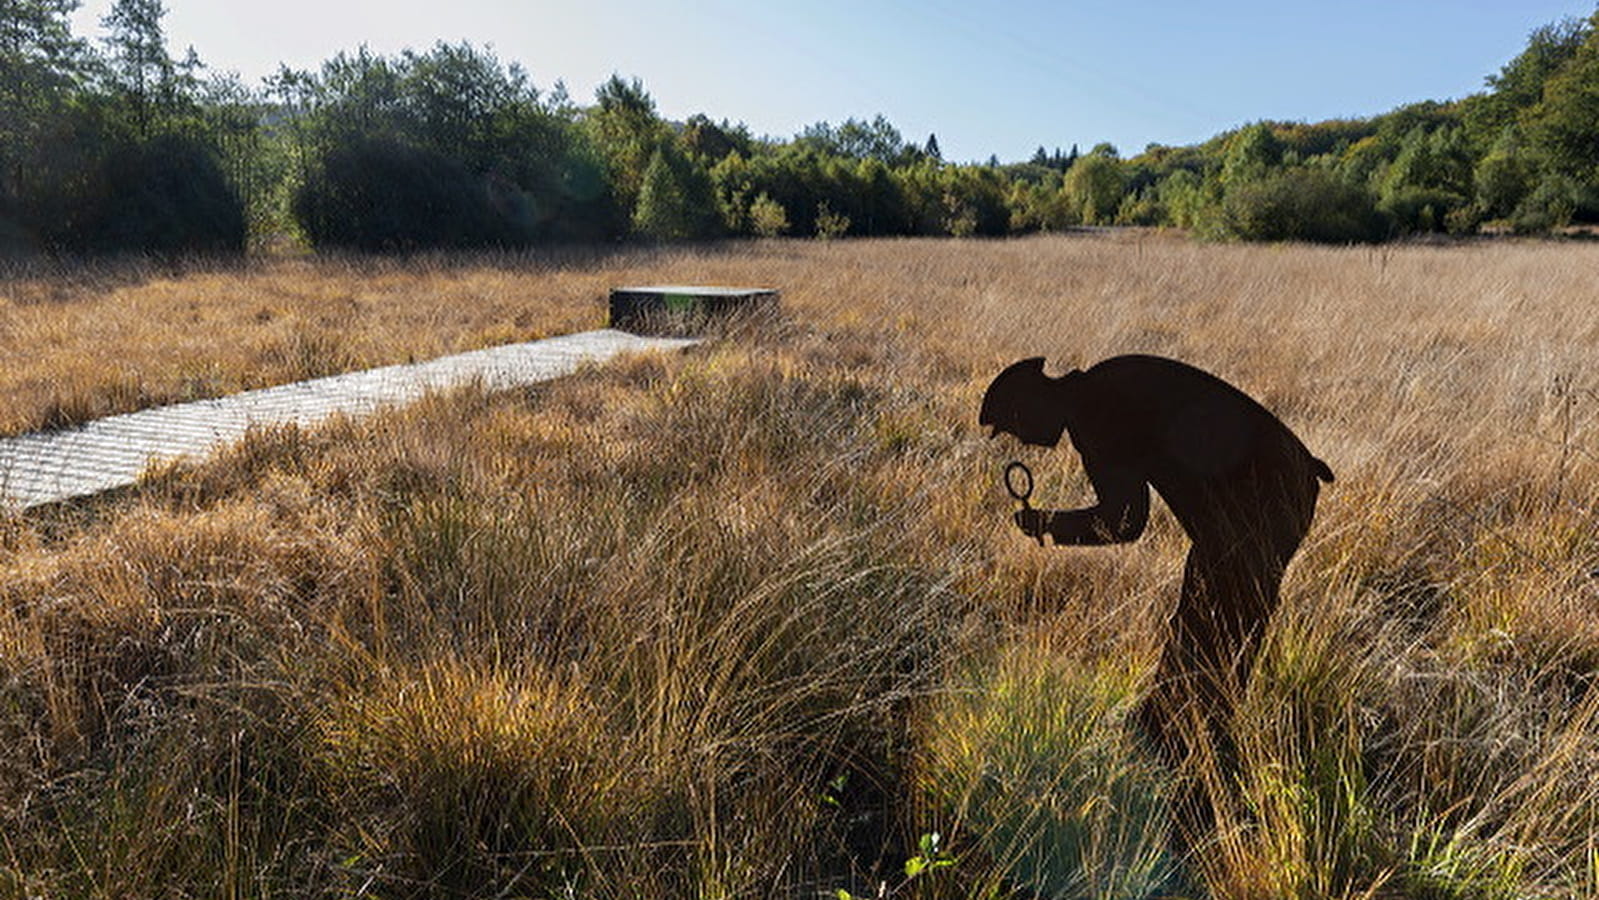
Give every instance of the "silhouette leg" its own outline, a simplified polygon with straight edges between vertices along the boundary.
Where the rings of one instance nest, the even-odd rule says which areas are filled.
[[[1212,759],[1221,784],[1231,784],[1238,775],[1238,756],[1229,725],[1277,599],[1282,567],[1266,557],[1256,558],[1250,555],[1210,553],[1196,547],[1188,556],[1180,600],[1151,692],[1139,710],[1139,721],[1165,763],[1176,772],[1192,759]],[[1173,848],[1186,853],[1215,830],[1215,806],[1205,781],[1189,773],[1179,781]]]

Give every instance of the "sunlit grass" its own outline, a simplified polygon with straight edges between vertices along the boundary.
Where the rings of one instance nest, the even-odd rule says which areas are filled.
[[[780,242],[612,255],[358,263],[298,261],[176,276],[128,270],[4,284],[0,318],[12,381],[0,381],[11,431],[131,406],[600,324],[604,289],[619,283],[697,281],[781,286],[784,311],[684,355],[633,358],[548,385],[494,395],[466,388],[369,420],[260,432],[209,464],[170,466],[123,495],[0,521],[0,894],[22,896],[832,896],[903,896],[1580,898],[1599,892],[1599,615],[1599,387],[1589,370],[1599,327],[1586,299],[1599,248],[1546,242],[1372,249],[1207,246],[1146,234],[995,242]],[[1119,352],[1164,352],[1220,373],[1276,410],[1336,470],[1233,728],[1243,771],[1163,771],[1131,724],[1176,595],[1187,540],[1162,510],[1138,545],[1093,550],[1040,549],[1014,532],[998,472],[1017,449],[977,433],[974,410],[988,377],[1017,356],[1045,354],[1056,371]],[[1185,778],[1215,790],[1223,827],[1184,860],[1169,855],[1169,796]],[[1072,454],[1027,451],[1043,506],[1083,504],[1091,495]],[[903,864],[934,831],[954,863],[907,876]]]

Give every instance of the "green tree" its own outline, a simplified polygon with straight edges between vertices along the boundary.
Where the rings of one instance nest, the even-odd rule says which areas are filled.
[[[1569,179],[1558,173],[1547,175],[1537,186],[1517,207],[1512,217],[1512,228],[1520,234],[1544,233],[1569,224],[1577,208],[1577,186]]]
[[[105,42],[107,86],[127,117],[132,136],[142,140],[156,134],[188,127],[197,132],[199,73],[203,67],[191,48],[183,60],[174,60],[169,53],[162,23],[167,11],[160,0],[117,0],[101,22],[108,32]]]
[[[1158,184],[1155,189],[1166,221],[1175,226],[1203,233],[1210,227],[1222,202],[1222,194],[1219,182],[1214,178],[1208,179],[1188,169],[1179,169]]]
[[[823,121],[808,127],[796,139],[796,143],[811,147],[827,155],[858,159],[872,158],[892,166],[906,165],[922,156],[924,151],[905,141],[900,131],[883,116],[878,114],[870,123],[852,118],[837,127]]]
[[[281,126],[273,127],[266,124],[279,114],[265,93],[247,86],[236,74],[213,77],[204,88],[201,105],[205,120],[205,132],[216,149],[222,169],[244,207],[248,233],[252,241],[264,242],[292,233],[293,225],[289,204],[294,170],[291,144]]]
[[[814,231],[817,238],[823,240],[831,240],[845,236],[851,227],[851,221],[849,216],[832,210],[825,200],[818,204],[815,220]]]
[[[1592,26],[1589,21],[1569,17],[1564,20],[1534,29],[1529,35],[1527,48],[1498,72],[1485,80],[1494,92],[1507,98],[1518,108],[1531,106],[1541,99],[1544,83],[1572,57],[1587,39]]]
[[[666,127],[657,115],[654,102],[639,79],[625,80],[618,75],[614,75],[596,90],[596,106],[589,111],[587,119],[591,135],[606,161],[617,196],[624,210],[633,210],[638,202],[647,169],[666,134]]]
[[[1513,128],[1508,128],[1488,153],[1474,167],[1473,178],[1476,204],[1481,215],[1490,220],[1510,217],[1536,184],[1537,167],[1526,149],[1519,133]]]
[[[945,213],[942,224],[942,232],[958,237],[1003,235],[1009,230],[1011,215],[1006,203],[1005,185],[998,170],[991,166],[946,166],[941,173],[942,191],[942,203]]]
[[[84,46],[70,34],[69,14],[78,6],[77,0],[0,0],[0,247],[21,237],[14,233],[8,242],[6,222],[19,214],[16,208],[25,192],[29,162],[47,129],[57,122],[84,70]]]
[[[790,226],[786,210],[782,206],[763,192],[750,204],[749,215],[751,228],[756,235],[767,238],[772,238],[786,233]]]
[[[1545,82],[1542,99],[1523,113],[1522,120],[1527,136],[1546,153],[1556,171],[1581,183],[1599,183],[1599,30],[1592,26],[1599,16],[1596,12],[1581,44],[1566,62]]]
[[[1588,37],[1591,25],[1582,19],[1568,18],[1562,21],[1537,28],[1529,34],[1526,48],[1497,73],[1485,79],[1490,91],[1468,106],[1465,119],[1479,148],[1489,145],[1508,127],[1515,124],[1520,113],[1538,104],[1543,98],[1546,83],[1572,59]]]
[[[1419,124],[1404,137],[1397,155],[1378,177],[1379,205],[1399,232],[1423,232],[1468,229],[1476,224],[1463,211],[1471,206],[1474,193],[1474,162],[1461,127],[1449,126],[1429,131]]]
[[[900,182],[894,178],[891,167],[874,157],[858,160],[849,171],[839,173],[840,179],[851,183],[854,202],[851,207],[858,233],[865,236],[904,234],[909,228],[909,217]]]
[[[1088,225],[1109,224],[1113,219],[1125,192],[1125,177],[1121,163],[1112,156],[1094,152],[1077,161],[1065,175],[1063,190],[1068,203],[1082,223]]]
[[[1397,152],[1397,148],[1388,144],[1379,136],[1374,134],[1353,143],[1340,154],[1336,166],[1336,171],[1344,181],[1354,184],[1370,184],[1392,159]]]
[[[1224,235],[1245,240],[1296,240],[1331,243],[1348,243],[1382,240],[1386,230],[1368,190],[1349,184],[1326,170],[1298,167],[1278,171],[1258,181],[1234,185],[1227,190],[1222,207],[1222,227]]]
[[[1220,179],[1224,186],[1260,181],[1272,170],[1282,165],[1285,148],[1283,143],[1266,123],[1260,123],[1243,128],[1226,140],[1226,150]]]
[[[1010,181],[1006,202],[1010,212],[1009,228],[1012,232],[1053,231],[1064,229],[1075,222],[1061,187],[1062,179],[1059,173],[1044,166],[1047,177],[1036,180],[1014,177]]]
[[[1388,194],[1415,187],[1439,190],[1463,197],[1470,194],[1474,161],[1461,129],[1457,127],[1442,128],[1429,132],[1419,126],[1407,135],[1401,144],[1399,152],[1382,176],[1382,192]]]
[[[668,143],[655,151],[645,172],[633,220],[634,232],[651,239],[667,241],[710,237],[716,233],[719,222],[713,189],[709,177]]]
[[[922,235],[941,235],[947,233],[948,210],[945,203],[945,165],[929,159],[894,170],[894,177],[899,186],[904,205],[906,233]]]
[[[329,245],[402,250],[439,246],[518,246],[541,240],[608,240],[627,230],[627,220],[618,209],[607,168],[560,90],[542,96],[522,70],[472,46],[438,44],[429,50],[385,58],[364,49],[329,60],[317,74],[282,72],[274,87],[292,104],[289,128],[304,162],[293,208],[312,241]],[[434,226],[453,222],[454,232]]]
[[[680,137],[684,149],[692,156],[712,166],[734,153],[749,155],[753,141],[744,125],[732,125],[726,121],[717,124],[704,114],[695,114],[685,122]]]

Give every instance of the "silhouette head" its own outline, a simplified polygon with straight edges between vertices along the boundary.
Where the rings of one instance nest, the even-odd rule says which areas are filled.
[[[1019,361],[1007,367],[991,382],[984,395],[978,424],[992,428],[991,438],[1007,432],[1029,445],[1052,447],[1058,443],[1066,427],[1066,410],[1059,391],[1063,379],[1053,379],[1043,373],[1044,357],[1034,357]]]

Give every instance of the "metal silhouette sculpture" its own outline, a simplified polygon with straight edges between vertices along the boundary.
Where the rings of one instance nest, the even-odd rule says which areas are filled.
[[[1067,434],[1097,495],[1097,505],[1075,510],[1032,509],[1030,472],[1023,493],[1011,484],[1011,468],[1006,470],[1006,485],[1023,504],[1014,521],[1027,536],[1066,546],[1095,546],[1133,541],[1141,535],[1148,519],[1150,486],[1158,491],[1191,540],[1180,596],[1153,688],[1139,711],[1140,723],[1173,768],[1195,751],[1201,735],[1229,771],[1236,765],[1226,726],[1278,601],[1286,566],[1310,528],[1321,483],[1335,476],[1280,420],[1244,393],[1209,373],[1170,359],[1129,354],[1056,378],[1045,375],[1043,357],[1026,359],[1009,366],[992,381],[984,397],[978,423],[1036,446],[1053,447]],[[1208,795],[1195,784],[1179,800],[1179,826],[1190,843],[1215,824]]]
[[[1006,489],[1014,499],[1020,502],[1023,511],[1031,511],[1030,499],[1034,485],[1033,477],[1030,469],[1019,461],[1013,461],[1006,466],[1003,477]],[[1039,546],[1044,546],[1043,532],[1035,534]]]

